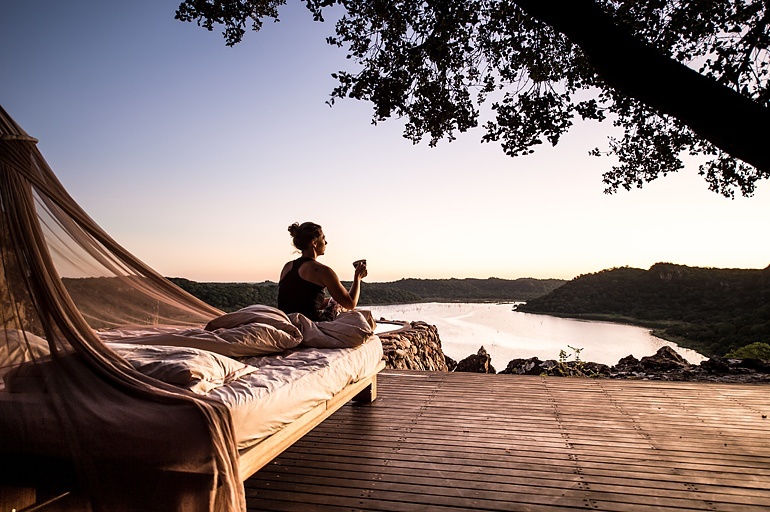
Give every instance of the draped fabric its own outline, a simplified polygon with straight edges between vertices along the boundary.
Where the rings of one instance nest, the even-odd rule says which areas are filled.
[[[65,461],[64,469],[73,471],[73,484],[85,495],[94,511],[152,510],[228,511],[245,509],[244,489],[238,478],[237,457],[231,420],[227,408],[202,396],[142,375],[100,340],[99,329],[150,326],[201,326],[222,313],[170,283],[119,245],[90,218],[67,193],[37,149],[36,140],[25,133],[0,106],[0,366],[0,459],[41,462],[29,466],[50,467],[51,461]],[[2,485],[35,486],[42,477],[33,469],[21,475],[2,474]],[[63,470],[52,478],[68,479]]]

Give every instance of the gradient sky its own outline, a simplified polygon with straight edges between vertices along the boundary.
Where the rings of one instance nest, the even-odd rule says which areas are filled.
[[[38,138],[42,153],[72,195],[111,236],[162,274],[204,281],[275,281],[284,262],[295,257],[287,229],[291,222],[311,220],[322,225],[330,245],[322,261],[336,269],[342,279],[351,279],[353,259],[368,258],[369,281],[390,281],[402,278],[501,277],[569,278],[615,266],[648,267],[659,261],[708,267],[763,268],[770,263],[770,241],[764,226],[770,216],[770,183],[762,182],[754,197],[729,200],[708,191],[692,160],[685,170],[635,191],[604,195],[601,174],[610,168],[612,160],[587,156],[592,147],[605,147],[610,124],[577,124],[556,148],[545,146],[530,156],[511,159],[497,145],[480,143],[481,130],[462,134],[452,143],[414,145],[401,136],[403,125],[398,119],[372,126],[370,104],[347,99],[330,108],[325,102],[336,82],[329,75],[350,65],[343,50],[327,46],[323,40],[334,31],[331,23],[316,23],[298,0],[283,8],[280,23],[268,23],[235,48],[226,47],[218,29],[212,32],[173,19],[177,0],[1,0],[0,11],[0,103],[30,135]]]

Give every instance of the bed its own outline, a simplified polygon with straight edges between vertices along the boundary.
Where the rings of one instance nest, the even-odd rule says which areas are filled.
[[[112,330],[99,333],[105,343],[142,373],[207,396],[227,406],[231,416],[239,454],[240,478],[245,480],[339,408],[351,400],[370,402],[376,399],[376,376],[384,367],[382,344],[376,335],[364,329],[358,335],[365,338],[353,346],[331,348],[319,345],[338,343],[331,339],[310,341],[307,346],[301,331],[284,323],[284,317],[269,309],[260,308],[247,313],[260,318],[242,323],[243,317],[232,321],[237,326],[212,329],[151,328]],[[51,445],[57,423],[53,416],[44,417],[34,403],[46,401],[40,390],[27,384],[17,371],[6,371],[0,380],[0,437],[3,451],[22,445],[29,454],[59,457],[66,455],[66,447]],[[159,438],[174,438],[174,432],[164,424],[148,426],[158,431],[152,442],[125,440],[123,451],[105,440],[103,445],[96,444],[90,449],[112,451],[112,456],[140,459],[144,454],[158,449]],[[27,333],[32,346],[46,344],[43,340]],[[25,421],[25,411],[36,410],[35,422]],[[245,330],[247,340],[227,336],[235,329],[241,337]],[[242,355],[246,351],[256,355]]]

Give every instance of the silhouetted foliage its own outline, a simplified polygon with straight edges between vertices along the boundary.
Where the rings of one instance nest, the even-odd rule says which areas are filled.
[[[262,283],[231,283],[197,282],[182,278],[168,278],[175,284],[194,296],[215,307],[227,312],[234,311],[246,306],[256,304],[262,304],[277,307],[277,293],[278,287],[276,283],[266,281]]]
[[[551,314],[563,316],[626,321],[658,328],[657,334],[709,356],[716,355],[720,356],[751,343],[770,341],[770,267],[760,270],[703,268],[661,263],[657,263],[648,270],[624,267],[605,270],[596,273],[579,276],[552,292],[517,307],[519,311]]]
[[[608,192],[639,186],[683,167],[682,154],[704,155],[700,171],[713,190],[731,198],[735,190],[751,196],[757,180],[770,176],[770,153],[766,151],[765,127],[770,125],[770,85],[768,81],[770,25],[767,0],[640,1],[626,0],[307,0],[305,4],[319,22],[327,8],[339,17],[328,43],[345,49],[358,70],[333,73],[338,82],[330,99],[351,98],[372,102],[374,123],[396,116],[406,121],[404,136],[417,143],[427,136],[432,144],[478,126],[480,117],[488,117],[482,141],[499,142],[507,155],[526,155],[545,142],[555,145],[577,119],[610,120],[624,132],[620,138],[610,138],[607,150],[593,150],[593,155],[611,154],[620,162],[603,176]],[[266,18],[278,19],[278,10],[287,0],[184,0],[176,11],[176,19],[194,22],[207,29],[222,25],[227,46],[239,43],[249,25],[257,32]],[[481,115],[481,105],[490,101],[493,116]]]
[[[411,278],[387,283],[366,283],[368,290],[369,286],[385,287],[414,295],[416,299],[408,302],[461,302],[484,301],[522,301],[541,296],[563,285],[567,281],[556,279],[545,279],[521,278],[514,280],[507,280],[498,278],[478,279],[471,278],[461,279],[418,279]]]
[[[542,295],[562,285],[565,281],[554,279],[543,280],[530,278],[511,280],[491,278],[487,279],[407,279],[386,283],[362,283],[359,306],[371,305],[401,304],[425,302],[519,301],[523,301]],[[207,303],[224,311],[233,311],[252,304],[264,304],[277,307],[277,284],[269,281],[261,283],[217,283],[197,282],[182,278],[168,278],[173,282],[191,294]],[[344,282],[345,287],[349,287],[350,283]]]

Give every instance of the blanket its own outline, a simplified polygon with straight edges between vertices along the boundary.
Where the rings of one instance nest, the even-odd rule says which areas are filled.
[[[353,310],[340,313],[335,320],[315,322],[300,313],[292,313],[287,316],[300,331],[302,335],[301,345],[316,348],[347,348],[357,346],[363,343],[367,338],[373,334],[376,325],[369,311],[357,311]]]
[[[259,356],[280,353],[300,345],[315,348],[348,348],[360,345],[373,334],[376,325],[369,311],[345,311],[332,321],[314,322],[300,314],[287,315],[276,308],[262,305],[254,305],[213,319],[204,329],[195,328],[166,332],[151,333],[145,332],[137,336],[126,332],[105,332],[99,333],[105,341],[149,345],[158,345],[196,348],[231,357]]]

